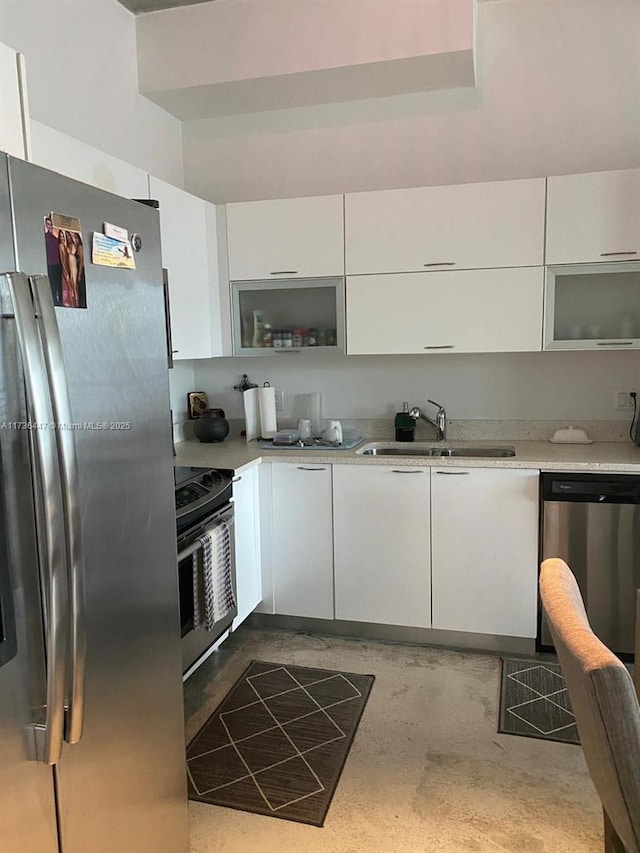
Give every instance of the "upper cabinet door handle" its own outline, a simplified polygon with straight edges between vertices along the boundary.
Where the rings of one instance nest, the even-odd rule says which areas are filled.
[[[422,265],[425,267],[448,266],[455,266],[457,262],[448,261],[444,261],[442,262],[436,262],[426,263]]]
[[[278,270],[270,272],[270,275],[274,276],[275,275],[289,275],[298,274],[298,270]]]
[[[428,350],[433,350],[454,349],[456,345],[450,344],[448,345],[432,345],[424,346],[423,349]]]
[[[600,253],[600,257],[608,257],[626,255],[637,255],[639,251],[633,250],[629,251],[624,251],[608,252]]]

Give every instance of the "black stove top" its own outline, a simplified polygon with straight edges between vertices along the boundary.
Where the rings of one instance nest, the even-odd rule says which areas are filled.
[[[234,472],[232,470],[190,467],[175,467],[174,472],[177,527],[179,533],[198,523],[207,516],[212,514],[229,502],[232,492],[232,480]]]
[[[216,469],[196,467],[174,467],[174,480],[176,487],[196,477],[207,475],[211,476],[211,482],[223,482],[224,478],[234,473],[225,469]]]

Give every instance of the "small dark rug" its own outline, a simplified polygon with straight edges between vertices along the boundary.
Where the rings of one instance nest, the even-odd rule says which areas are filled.
[[[373,683],[375,676],[253,661],[189,745],[187,755],[190,799],[319,826],[323,824]]]
[[[502,664],[499,721],[498,732],[580,745],[578,733],[564,678],[559,665],[543,660],[503,659]]]

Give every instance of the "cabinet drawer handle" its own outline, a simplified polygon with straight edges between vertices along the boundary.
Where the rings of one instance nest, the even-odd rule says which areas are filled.
[[[461,476],[468,475],[471,473],[468,471],[443,471],[439,470],[434,473],[445,475],[456,476]]]
[[[629,346],[633,345],[633,341],[598,341],[597,346],[615,347],[620,346]]]
[[[602,257],[620,256],[625,255],[636,255],[639,253],[635,250],[630,251],[626,251],[608,252],[600,253],[601,258]]]
[[[297,466],[298,470],[311,471],[323,471],[327,470],[326,467],[318,467],[314,468],[303,466]]]
[[[424,267],[447,266],[455,266],[457,262],[446,261],[448,262],[435,262],[427,263],[423,264]]]
[[[232,478],[232,483],[238,482],[242,480],[242,476],[241,475],[235,476],[237,477]]]
[[[434,345],[424,346],[423,349],[428,350],[433,350],[454,349],[456,345],[450,344],[448,345]]]
[[[270,272],[270,275],[289,275],[298,274],[298,270],[276,270],[278,271],[274,271]]]
[[[419,469],[407,470],[393,469],[392,469],[391,473],[404,474],[422,474],[426,471]]]

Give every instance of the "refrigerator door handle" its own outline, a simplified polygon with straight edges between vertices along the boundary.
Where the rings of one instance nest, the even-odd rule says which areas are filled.
[[[9,273],[4,276],[12,300],[19,348],[21,354],[27,395],[29,423],[36,464],[37,492],[42,512],[38,514],[44,529],[39,537],[39,549],[44,562],[41,573],[45,586],[44,601],[46,640],[46,714],[44,724],[33,723],[37,758],[49,765],[56,764],[60,758],[64,735],[65,711],[67,634],[65,628],[68,604],[66,561],[66,544],[62,485],[54,420],[54,413],[47,376],[45,363],[28,278],[22,273]]]
[[[49,279],[42,275],[29,277],[39,320],[44,356],[57,428],[57,434],[65,512],[69,601],[69,637],[70,681],[65,736],[65,740],[72,745],[82,738],[84,719],[86,652],[86,630],[84,574],[78,483],[78,467],[70,401],[60,338]]]

